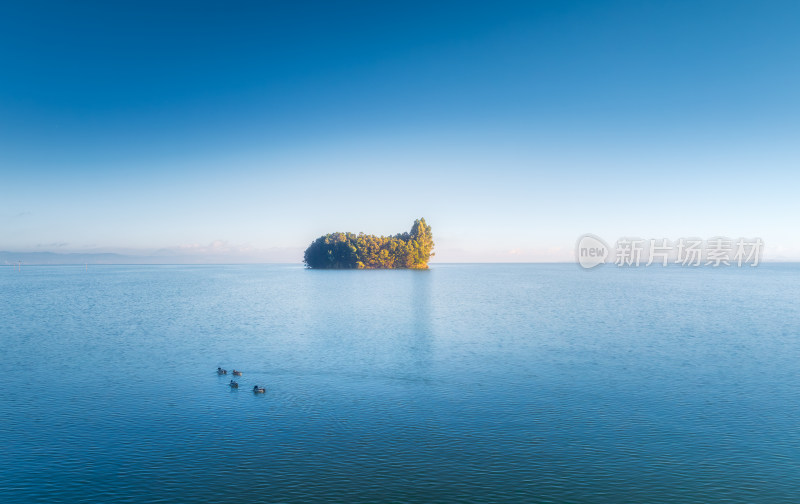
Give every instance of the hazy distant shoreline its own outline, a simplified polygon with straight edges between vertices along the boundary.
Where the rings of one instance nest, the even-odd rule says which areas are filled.
[[[161,255],[157,254],[149,255],[131,255],[112,253],[66,253],[44,252],[16,252],[0,251],[0,265],[16,265],[20,262],[24,265],[131,265],[188,264],[262,264],[266,263],[287,264],[300,264],[301,260],[268,260],[253,258],[241,258],[210,255]]]

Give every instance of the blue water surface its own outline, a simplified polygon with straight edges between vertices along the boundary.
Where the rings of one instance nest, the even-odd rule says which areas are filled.
[[[436,265],[428,271],[311,271],[295,265],[219,266],[43,266],[0,268],[0,498],[4,503],[213,502],[402,502],[705,503],[800,503],[800,264],[764,264],[754,268],[601,268],[585,272],[574,265]],[[243,370],[238,391],[214,371],[218,366]],[[250,392],[255,384],[267,387],[265,395]]]

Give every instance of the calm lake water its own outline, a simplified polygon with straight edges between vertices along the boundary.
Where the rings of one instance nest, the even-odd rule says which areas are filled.
[[[800,264],[768,264],[753,268],[658,268],[581,270],[575,265],[436,265],[430,271],[310,271],[298,266],[118,266],[1,268],[0,273],[0,493],[2,502],[381,502],[800,503]],[[216,366],[243,370],[238,391],[227,387],[231,376],[217,377]],[[254,384],[268,387],[266,394],[252,394]]]

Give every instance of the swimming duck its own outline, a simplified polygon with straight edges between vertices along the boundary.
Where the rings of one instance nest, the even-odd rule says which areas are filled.
[[[223,369],[219,367],[218,367],[217,371],[218,375],[223,375],[227,374],[227,370]]]
[[[260,387],[257,385],[256,384],[253,388],[253,392],[256,393],[265,393],[266,389],[264,387]]]
[[[239,385],[238,383],[232,380],[230,382],[230,387],[233,388],[238,389]]]
[[[242,372],[234,369],[232,372],[233,375],[238,376],[242,376]]]

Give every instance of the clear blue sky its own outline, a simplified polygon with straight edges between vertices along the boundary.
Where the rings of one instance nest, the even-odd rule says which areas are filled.
[[[389,234],[407,230],[415,217],[424,216],[434,228],[439,261],[570,260],[576,237],[589,231],[612,241],[621,236],[676,239],[685,236],[763,237],[766,257],[800,259],[800,197],[800,28],[800,2],[720,1],[656,2],[300,2],[3,2],[0,16],[0,250],[72,252],[87,251],[218,253],[234,260],[300,261],[302,250],[318,235],[337,230]]]

